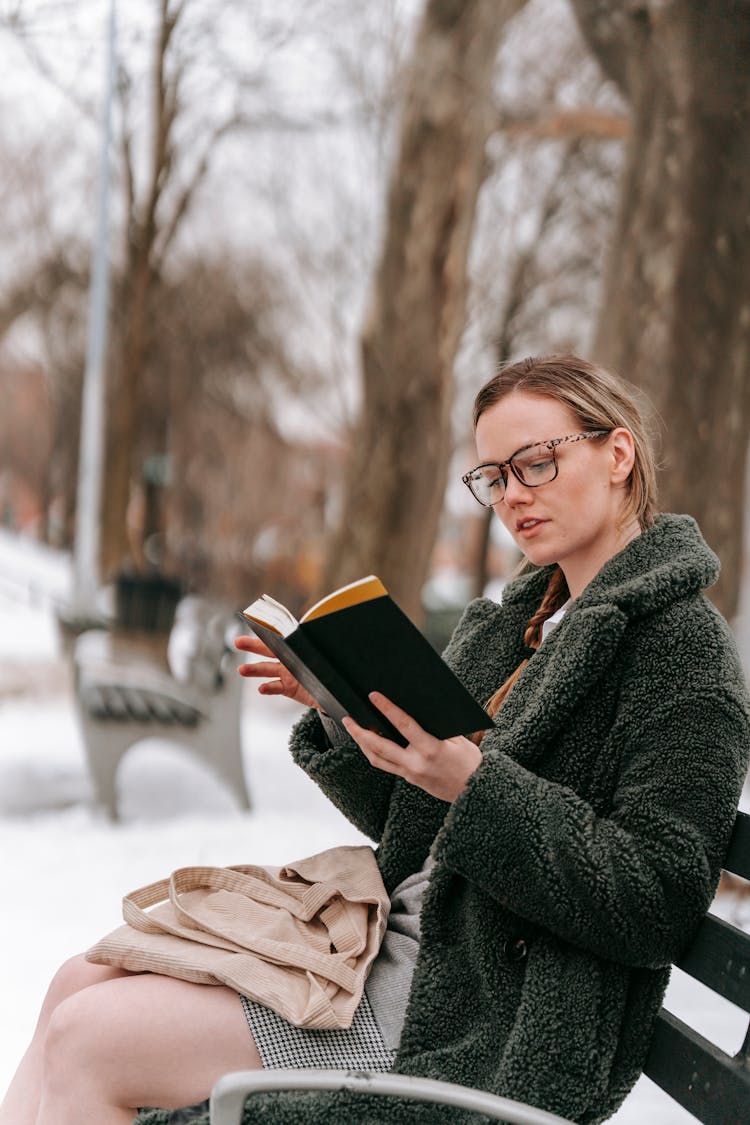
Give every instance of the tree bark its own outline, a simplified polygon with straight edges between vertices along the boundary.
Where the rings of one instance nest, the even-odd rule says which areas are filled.
[[[331,540],[323,581],[328,589],[371,572],[377,572],[406,611],[418,619],[421,615],[421,593],[438,526],[451,447],[451,412],[454,358],[465,320],[466,266],[477,195],[482,179],[485,142],[493,123],[491,88],[494,63],[502,29],[525,0],[429,0],[415,46],[406,92],[399,151],[389,192],[386,235],[362,337],[363,402],[360,422],[352,444],[339,525]]]
[[[746,0],[664,0],[623,5],[619,0],[572,0],[583,31],[605,70],[620,86],[631,102],[633,121],[595,351],[597,357],[646,390],[664,424],[660,485],[661,507],[694,515],[722,561],[722,576],[711,596],[727,618],[736,614],[741,567],[746,452],[750,433],[750,6]]]

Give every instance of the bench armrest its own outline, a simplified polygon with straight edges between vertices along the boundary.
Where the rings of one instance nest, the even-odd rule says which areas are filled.
[[[279,1070],[238,1071],[224,1076],[214,1086],[210,1100],[210,1125],[241,1125],[245,1100],[254,1093],[265,1091],[294,1090],[356,1091],[373,1095],[394,1096],[410,1100],[428,1102],[475,1111],[493,1119],[515,1125],[573,1125],[573,1123],[546,1111],[509,1099],[451,1083],[396,1074],[327,1070]]]
[[[74,647],[74,665],[77,675],[88,670],[114,669],[118,671],[130,667],[146,668],[166,677],[171,677],[167,659],[167,639],[162,635],[131,631],[113,632],[95,629],[86,631],[77,637]]]

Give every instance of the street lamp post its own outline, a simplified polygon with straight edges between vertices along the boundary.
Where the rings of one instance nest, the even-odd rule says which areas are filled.
[[[89,317],[83,391],[77,492],[72,601],[69,616],[72,623],[98,622],[102,616],[97,604],[100,576],[101,505],[104,455],[104,414],[110,266],[109,255],[111,164],[110,156],[116,63],[116,0],[110,0],[107,43],[106,84],[102,120],[97,219],[89,300]]]

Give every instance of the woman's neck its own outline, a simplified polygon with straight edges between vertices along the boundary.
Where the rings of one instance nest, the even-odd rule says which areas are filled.
[[[571,561],[570,566],[563,562],[560,565],[566,579],[571,600],[576,599],[607,562],[641,534],[641,528],[637,520],[633,519],[623,527],[616,530],[612,538],[602,549],[598,557],[587,559],[585,565],[577,566]]]

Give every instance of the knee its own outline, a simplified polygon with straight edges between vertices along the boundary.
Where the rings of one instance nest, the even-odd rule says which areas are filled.
[[[83,956],[76,956],[63,963],[52,978],[44,1002],[46,1008],[53,1009],[60,1003],[75,992],[79,992],[83,988],[87,988],[90,982],[88,970],[94,966],[85,961]]]
[[[62,964],[54,976],[49,986],[44,1003],[44,1007],[50,1015],[58,1005],[71,996],[94,983],[98,983],[102,979],[102,967],[94,965],[85,960],[83,954],[71,958]]]
[[[77,1085],[76,1074],[85,1071],[91,1060],[91,1037],[95,1026],[88,997],[80,990],[59,1001],[50,1015],[44,1037],[44,1056],[43,1070],[45,1078],[45,1086],[54,1090],[66,1089],[73,1093]]]

